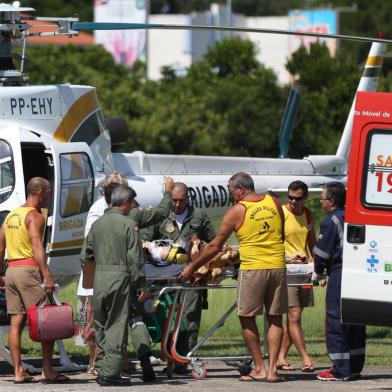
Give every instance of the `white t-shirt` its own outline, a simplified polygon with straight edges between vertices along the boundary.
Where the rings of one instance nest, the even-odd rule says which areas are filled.
[[[188,214],[188,210],[187,206],[183,212],[184,213],[178,214],[174,214],[178,228],[181,230],[183,223],[186,218]]]
[[[85,229],[85,237],[86,237],[91,227],[96,220],[103,215],[105,210],[108,206],[103,196],[102,198],[98,200],[91,206],[87,217]],[[86,289],[82,287],[83,277],[83,272],[81,271],[77,292],[77,296],[93,296],[93,289]]]

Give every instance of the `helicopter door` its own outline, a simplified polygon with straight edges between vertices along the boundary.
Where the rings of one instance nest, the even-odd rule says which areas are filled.
[[[53,156],[54,175],[53,198],[53,210],[52,221],[47,224],[51,226],[51,233],[50,242],[47,246],[49,267],[52,273],[60,284],[70,281],[75,275],[80,273],[80,264],[79,256],[84,240],[84,229],[89,209],[93,202],[95,185],[94,181],[95,176],[91,150],[86,143],[58,144],[49,148]]]
[[[2,223],[9,211],[21,205],[25,202],[25,189],[22,160],[20,140],[19,130],[12,127],[0,129],[0,225]]]

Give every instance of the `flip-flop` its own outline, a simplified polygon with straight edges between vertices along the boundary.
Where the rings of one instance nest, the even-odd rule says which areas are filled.
[[[307,373],[313,373],[314,371],[314,365],[310,364],[306,365],[304,365],[301,370],[302,372]]]
[[[14,379],[13,383],[16,384],[24,384],[33,383],[37,383],[40,381],[34,378],[35,377],[28,376],[24,378],[24,379],[16,381]]]
[[[63,374],[59,374],[53,378],[49,379],[41,379],[40,382],[44,384],[58,384],[65,383],[69,381],[71,379]]]
[[[255,377],[250,374],[246,375],[244,375],[239,378],[239,381],[242,382],[265,382],[266,380],[266,378],[259,378]],[[249,379],[244,379],[247,378]]]
[[[289,363],[284,363],[282,364],[278,364],[277,367],[278,370],[287,371],[292,371],[296,369]]]
[[[286,382],[287,380],[283,377],[277,377],[279,378],[268,380],[269,379],[264,380],[268,383],[275,383]]]

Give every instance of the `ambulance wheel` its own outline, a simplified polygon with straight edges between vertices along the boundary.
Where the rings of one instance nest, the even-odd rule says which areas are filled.
[[[203,380],[207,375],[207,370],[204,365],[195,363],[195,364],[190,365],[192,366],[192,377],[196,380]]]

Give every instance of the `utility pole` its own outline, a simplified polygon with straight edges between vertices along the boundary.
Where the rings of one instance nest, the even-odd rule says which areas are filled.
[[[232,20],[232,0],[226,0],[227,12],[227,17],[228,25],[231,26],[233,21]]]
[[[146,29],[145,32],[146,36],[145,37],[145,75],[146,81],[148,78],[149,72],[149,29]],[[145,6],[146,16],[145,23],[148,24],[150,20],[151,4],[150,0],[145,0]]]

